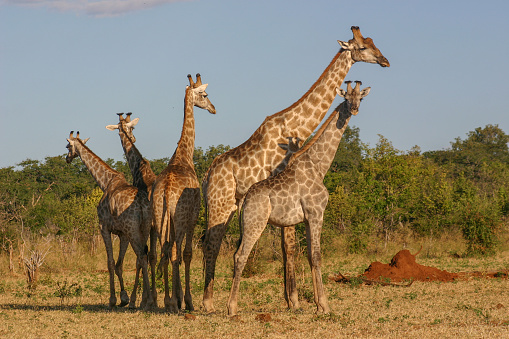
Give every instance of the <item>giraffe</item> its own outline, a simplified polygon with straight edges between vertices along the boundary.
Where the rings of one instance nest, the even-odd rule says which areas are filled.
[[[205,205],[207,213],[207,230],[204,237],[203,250],[205,266],[205,279],[203,299],[203,305],[207,313],[216,311],[213,304],[213,290],[216,259],[227,227],[234,213],[242,204],[243,197],[251,185],[268,177],[283,157],[283,152],[275,146],[279,143],[283,142],[285,138],[291,136],[306,140],[318,125],[329,109],[335,97],[335,88],[340,87],[351,66],[356,62],[376,63],[384,67],[390,67],[389,62],[374,44],[371,38],[364,38],[361,33],[359,27],[352,26],[353,38],[347,42],[337,40],[341,48],[318,79],[306,93],[296,102],[287,108],[266,118],[250,138],[242,144],[216,157],[204,177],[202,184]]]
[[[156,178],[154,173],[151,168],[149,161],[143,158],[143,157],[135,145],[136,139],[133,133],[134,128],[139,123],[139,118],[131,119],[132,112],[128,112],[124,120],[123,113],[117,113],[119,119],[119,123],[115,125],[107,125],[106,129],[113,131],[118,130],[125,156],[131,172],[133,180],[133,186],[147,193],[149,201],[152,188],[152,185]],[[123,236],[120,240],[120,245],[119,260],[116,262],[122,264],[128,245],[128,240]],[[141,267],[137,267],[136,277],[134,284],[134,292],[136,291],[139,279],[139,272]],[[157,292],[153,283],[152,293],[154,302],[154,306],[157,306]],[[155,233],[151,227],[151,246],[155,246]],[[135,300],[131,299],[128,307],[134,308],[135,304]],[[156,257],[149,257],[150,262],[156,262]],[[155,281],[155,273],[152,269],[152,281]]]
[[[314,292],[314,300],[317,306],[317,313],[329,313],[330,310],[323,286],[321,271],[320,237],[323,219],[323,214],[328,201],[328,192],[323,183],[324,178],[332,162],[344,132],[352,115],[357,115],[361,100],[369,94],[370,87],[360,90],[361,82],[357,81],[355,88],[351,88],[351,82],[347,82],[347,91],[337,89],[337,94],[345,98],[344,102],[339,105],[325,122],[323,127],[315,135],[311,141],[296,153],[285,169],[279,174],[252,185],[245,197],[240,220],[241,232],[241,243],[234,257],[234,276],[228,304],[228,314],[232,316],[237,314],[237,301],[241,275],[252,247],[258,239],[266,226],[267,222],[283,228],[292,226],[301,222],[306,223],[306,232],[308,259],[312,272]],[[288,290],[292,297],[297,297],[295,290]]]
[[[136,139],[134,136],[133,131],[135,127],[139,122],[139,118],[131,119],[132,112],[126,114],[125,120],[123,117],[123,113],[116,113],[119,117],[119,123],[116,125],[107,125],[106,129],[113,131],[118,130],[125,156],[133,178],[133,186],[146,191],[150,195],[153,182],[155,181],[156,177],[150,166],[149,161],[143,158],[143,157],[135,145]]]
[[[118,235],[122,244],[130,243],[137,256],[137,267],[141,267],[143,276],[143,293],[141,307],[146,308],[152,307],[153,303],[149,290],[150,286],[148,276],[147,248],[146,243],[150,232],[151,220],[150,206],[146,192],[128,184],[123,174],[114,170],[88,148],[85,144],[89,139],[81,140],[78,131],[76,137],[72,136],[75,132],[71,131],[68,140],[66,162],[71,163],[73,159],[79,156],[104,193],[98,205],[97,210],[102,236],[106,247],[110,286],[109,309],[113,308],[117,301],[115,293],[114,274],[117,274],[121,289],[121,307],[130,302],[125,291],[122,275],[122,263],[125,250],[121,248],[116,266],[114,261],[111,234]],[[131,298],[131,306],[134,306],[136,298],[136,283]]]
[[[194,152],[195,132],[194,105],[206,110],[213,114],[217,113],[215,107],[210,101],[205,90],[209,84],[202,84],[201,75],[197,74],[195,83],[190,75],[188,75],[190,85],[186,87],[184,103],[184,121],[181,136],[176,149],[166,168],[157,176],[152,189],[152,199],[153,225],[157,233],[162,250],[162,257],[160,265],[163,269],[165,288],[165,296],[164,301],[166,310],[170,312],[178,312],[182,305],[182,289],[179,271],[179,265],[182,257],[181,246],[185,235],[186,241],[183,256],[185,267],[185,294],[184,298],[186,310],[194,311],[190,289],[190,264],[192,256],[192,239],[200,208],[201,198],[199,184],[194,168],[193,157]],[[168,258],[172,264],[172,297],[169,296],[168,273]],[[155,246],[150,251],[155,251]]]

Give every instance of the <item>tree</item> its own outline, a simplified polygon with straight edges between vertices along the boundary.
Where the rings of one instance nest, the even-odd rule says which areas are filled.
[[[194,164],[196,173],[199,181],[202,181],[203,177],[215,158],[220,155],[229,150],[231,146],[225,146],[221,144],[217,146],[210,146],[205,153],[201,147],[195,148],[193,159]]]

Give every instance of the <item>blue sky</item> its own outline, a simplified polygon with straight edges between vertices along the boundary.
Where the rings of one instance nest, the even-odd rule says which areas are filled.
[[[2,145],[0,167],[13,166],[27,158],[40,160],[65,153],[66,139],[71,130],[79,130],[83,138],[90,136],[89,147],[102,158],[123,159],[118,134],[104,129],[105,125],[117,123],[116,112],[131,112],[141,120],[135,131],[138,148],[147,159],[171,157],[180,136],[183,114],[183,99],[188,74],[201,73],[203,81],[209,84],[207,91],[218,112],[215,116],[196,108],[196,145],[206,149],[211,145],[223,144],[235,147],[247,139],[267,116],[286,108],[301,97],[319,76],[339,49],[338,40],[352,39],[351,25],[359,26],[364,36],[369,36],[391,63],[391,68],[382,68],[377,65],[356,63],[345,79],[360,80],[373,89],[349,124],[359,127],[362,141],[374,146],[382,134],[399,150],[406,151],[417,145],[424,151],[446,149],[457,136],[464,139],[468,132],[488,124],[496,124],[509,134],[509,109],[504,97],[509,91],[509,37],[509,1],[330,1],[226,0],[222,1],[108,0],[90,1],[0,0],[0,141]]]

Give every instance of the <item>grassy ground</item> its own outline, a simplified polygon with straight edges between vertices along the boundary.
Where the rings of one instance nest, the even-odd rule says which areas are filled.
[[[38,285],[35,291],[28,290],[24,273],[17,266],[12,274],[7,267],[7,258],[2,257],[0,269],[0,337],[18,338],[75,337],[104,337],[165,338],[188,337],[198,338],[249,337],[291,337],[295,338],[380,337],[394,338],[411,337],[469,338],[488,337],[509,337],[509,280],[478,278],[450,283],[415,282],[409,287],[349,285],[341,284],[325,279],[325,286],[332,312],[328,315],[316,315],[310,273],[306,259],[302,256],[297,259],[299,296],[302,308],[293,312],[287,310],[283,295],[282,267],[272,249],[271,240],[259,247],[258,256],[249,269],[251,275],[242,280],[238,318],[229,318],[226,314],[226,304],[231,284],[232,266],[232,250],[224,250],[221,254],[216,273],[215,302],[217,313],[209,315],[205,314],[201,305],[203,286],[201,262],[201,250],[195,250],[192,271],[192,290],[196,311],[190,316],[183,312],[177,315],[165,314],[163,307],[163,292],[159,290],[159,309],[153,312],[132,311],[125,308],[107,309],[109,294],[105,256],[101,248],[95,256],[80,249],[64,256],[56,246],[41,268]],[[444,239],[439,247],[426,244],[417,258],[417,263],[454,272],[500,270],[509,268],[509,249],[504,248],[494,257],[477,258],[457,256],[458,251]],[[326,277],[339,271],[348,276],[355,276],[362,273],[372,261],[388,262],[402,245],[386,246],[382,243],[370,249],[368,255],[346,255],[333,247],[343,245],[339,242],[324,249],[323,272]],[[126,285],[131,289],[134,278],[134,258],[130,249],[125,266]],[[414,253],[420,247],[417,243],[407,247]]]

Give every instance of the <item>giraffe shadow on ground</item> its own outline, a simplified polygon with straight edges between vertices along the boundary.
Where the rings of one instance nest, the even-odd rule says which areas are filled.
[[[61,305],[53,305],[55,304],[47,305],[33,305],[21,303],[8,303],[0,305],[0,310],[30,311],[59,311],[75,313],[87,312],[94,313],[134,313],[139,312],[161,314],[167,314],[164,308],[154,308],[150,310],[142,310],[141,308],[131,309],[127,307],[116,307],[109,309],[108,305],[102,304],[91,304],[69,303],[65,303]]]

